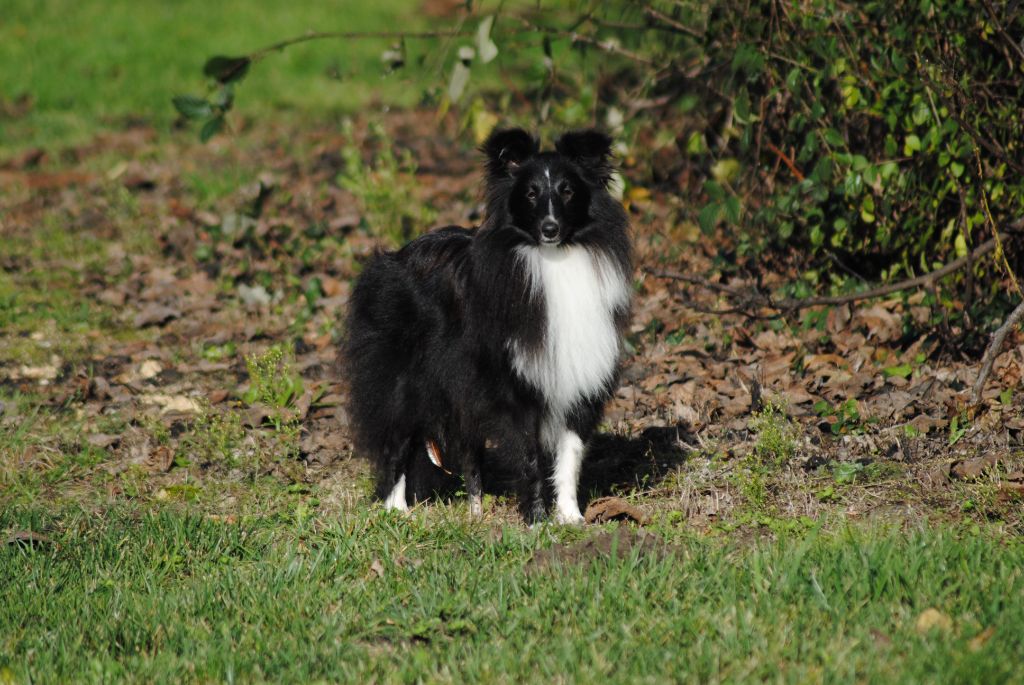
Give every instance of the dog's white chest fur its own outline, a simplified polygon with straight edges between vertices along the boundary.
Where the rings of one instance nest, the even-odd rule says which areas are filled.
[[[542,392],[553,412],[564,416],[578,401],[598,394],[612,378],[619,358],[620,342],[614,319],[616,311],[627,308],[630,294],[628,277],[609,259],[585,248],[573,246],[551,247],[520,247],[519,254],[525,266],[534,294],[543,300],[546,310],[546,327],[543,345],[540,349],[527,351],[512,347],[513,365],[520,376]]]

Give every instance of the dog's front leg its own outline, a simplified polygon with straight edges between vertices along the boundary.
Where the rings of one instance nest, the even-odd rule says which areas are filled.
[[[562,524],[578,525],[584,523],[584,518],[580,512],[577,495],[580,472],[584,456],[585,446],[579,435],[571,430],[565,430],[559,437],[555,451],[555,459],[552,479],[555,492],[555,522]]]

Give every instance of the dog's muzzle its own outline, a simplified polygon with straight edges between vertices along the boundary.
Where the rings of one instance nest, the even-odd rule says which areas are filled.
[[[560,230],[559,223],[553,219],[549,218],[545,218],[542,222],[540,228],[542,243],[553,243],[558,241]]]

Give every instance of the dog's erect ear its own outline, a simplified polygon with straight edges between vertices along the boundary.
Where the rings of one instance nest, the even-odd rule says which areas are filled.
[[[601,183],[606,185],[609,181],[614,170],[610,161],[611,150],[613,139],[601,131],[591,129],[570,132],[563,135],[556,141],[555,148],[560,154],[569,159],[585,171],[592,175]]]
[[[492,132],[481,148],[487,157],[486,165],[489,178],[497,180],[508,177],[513,170],[524,163],[538,152],[539,146],[538,141],[522,129],[517,128],[498,130]]]

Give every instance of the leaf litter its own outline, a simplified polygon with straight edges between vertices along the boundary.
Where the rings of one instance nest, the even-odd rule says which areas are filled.
[[[36,270],[48,270],[80,283],[80,296],[108,318],[85,333],[0,332],[0,389],[37,395],[45,405],[70,408],[82,419],[81,441],[106,454],[107,466],[141,465],[156,489],[178,477],[182,441],[205,414],[239,412],[247,432],[273,431],[273,408],[243,405],[248,376],[244,359],[282,342],[294,348],[294,367],[307,389],[287,409],[287,419],[297,426],[291,478],[327,483],[340,471],[365,478],[366,466],[354,459],[344,411],[345,386],[337,371],[334,352],[352,281],[365,257],[389,243],[338,179],[343,146],[359,147],[365,160],[373,153],[362,120],[350,136],[328,129],[299,131],[267,125],[232,145],[201,146],[178,139],[159,141],[150,129],[136,130],[65,153],[47,183],[28,182],[33,192],[4,200],[3,239],[30,241],[34,228],[49,220],[68,225],[102,245],[100,259],[87,260],[77,253],[45,257],[42,263],[15,255],[5,258],[4,269],[20,287],[28,287]],[[643,509],[610,508],[593,520],[626,518],[643,521],[681,510],[693,526],[715,525],[752,500],[742,485],[750,470],[742,460],[757,444],[752,412],[762,395],[783,408],[784,417],[801,428],[793,462],[776,466],[765,506],[777,516],[816,516],[834,509],[854,518],[916,496],[922,509],[959,517],[963,495],[951,486],[975,487],[990,478],[1010,494],[1024,489],[1020,446],[1024,424],[1019,388],[1024,371],[1024,337],[1019,336],[998,359],[978,407],[967,407],[967,393],[978,371],[975,361],[943,357],[937,334],[927,324],[931,311],[918,295],[819,309],[821,324],[708,313],[722,307],[714,290],[658,279],[640,270],[621,385],[607,408],[605,427],[589,463],[608,475],[583,474],[590,497],[608,496],[629,485],[647,497]],[[415,112],[395,112],[383,122],[397,148],[415,152],[414,197],[437,208],[437,225],[480,221],[478,155],[450,117],[437,126]],[[670,195],[645,186],[640,169],[624,170],[642,194],[631,200],[638,266],[706,275],[708,283],[726,282],[716,267],[720,247],[697,232],[667,258],[665,236],[687,236]],[[185,426],[165,439],[167,451],[127,447],[129,431],[153,431]],[[213,192],[196,179],[200,168],[211,178],[240,167],[248,178]],[[767,271],[757,276],[760,287],[778,287],[799,274]],[[859,474],[837,491],[834,473],[841,464],[860,464]],[[40,156],[0,164],[14,170],[58,163]],[[123,156],[103,175],[91,173],[99,154]],[[652,429],[678,436],[660,448],[648,437]],[[24,348],[35,345],[46,364],[24,360]],[[73,334],[76,348],[56,355],[45,346],[64,345]],[[123,420],[120,432],[107,425],[112,415]],[[139,241],[142,230],[153,233],[151,242]]]

